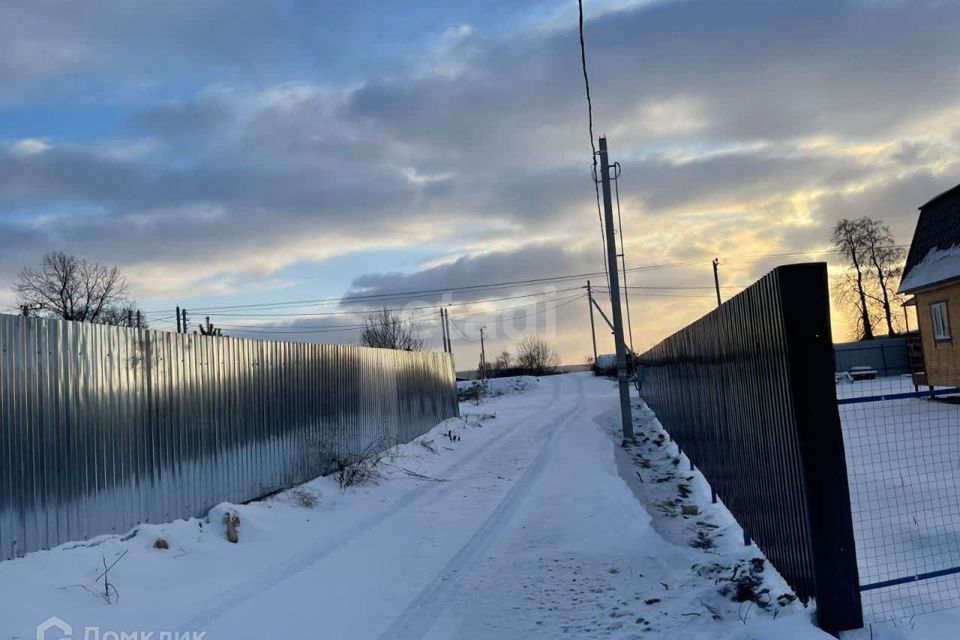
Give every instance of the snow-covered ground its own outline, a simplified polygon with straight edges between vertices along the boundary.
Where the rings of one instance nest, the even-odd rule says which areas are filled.
[[[322,478],[264,501],[245,505],[220,505],[205,519],[141,527],[123,537],[106,537],[0,563],[0,638],[34,638],[37,624],[54,615],[73,626],[74,639],[96,627],[97,633],[204,632],[206,638],[458,639],[569,638],[729,638],[828,639],[809,621],[813,612],[790,600],[789,589],[754,547],[743,547],[738,526],[721,505],[710,505],[706,484],[662,433],[656,419],[637,401],[638,444],[626,450],[618,446],[615,384],[583,373],[540,378],[502,395],[461,404],[462,418],[448,421],[382,459],[375,482],[341,489],[334,478]],[[239,544],[225,540],[224,513],[239,516]],[[109,566],[110,597],[103,597],[103,565]],[[905,630],[886,638],[921,638]],[[682,507],[697,507],[697,515],[683,515]],[[154,548],[160,538],[168,549]]]
[[[462,395],[466,393],[472,395],[476,394],[487,398],[491,398],[506,395],[514,395],[535,389],[540,386],[541,377],[519,376],[510,376],[512,377],[492,378],[485,381],[477,380],[457,381],[458,392]]]
[[[920,397],[843,405],[839,407],[843,427],[858,563],[862,585],[960,567],[960,405]],[[935,616],[920,615],[960,606],[960,575],[951,575],[864,592],[863,597],[865,619],[869,622],[888,621],[874,629],[902,628],[905,624],[919,630],[917,637],[933,637],[934,628],[950,628],[952,639],[960,622],[960,612],[948,611]],[[867,397],[915,391],[908,375],[838,385],[839,398]]]

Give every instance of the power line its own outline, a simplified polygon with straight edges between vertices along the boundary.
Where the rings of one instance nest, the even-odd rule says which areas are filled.
[[[671,293],[639,292],[641,293],[633,293],[641,297],[666,298],[713,298],[715,294],[711,293],[695,294]],[[604,287],[594,287],[595,290],[600,292],[609,294],[609,290]],[[623,293],[621,293],[621,297],[623,297]]]
[[[435,310],[438,306],[449,307],[466,306],[506,300],[544,296],[581,289],[583,287],[572,287],[559,290],[483,299],[454,303],[441,303],[411,307],[387,308],[386,311],[405,312],[431,309]],[[226,316],[233,317],[319,317],[349,315],[363,315],[371,313],[369,309],[357,309],[355,310],[347,310],[323,312],[302,313],[238,313],[230,311],[217,313],[220,318]]]
[[[518,305],[492,310],[475,312],[458,316],[461,319],[483,316],[487,316],[501,313],[508,310],[527,307],[551,302],[558,303],[554,308],[555,309],[566,305],[569,301],[581,298],[586,294],[582,292],[579,292],[571,296],[567,296],[553,300],[543,301],[539,301],[535,303],[522,305]]]
[[[552,310],[554,311],[567,306],[586,297],[586,293],[580,293],[576,295],[568,297],[559,302],[553,309],[538,309],[533,311],[529,311],[513,319],[523,319],[530,316],[531,314],[535,317]],[[450,320],[454,328],[462,337],[465,341],[471,341],[471,339],[456,323],[452,317]],[[467,316],[460,316],[460,320],[482,314],[472,314]]]
[[[197,313],[218,312],[243,309],[267,309],[302,306],[320,306],[330,304],[338,304],[382,302],[414,296],[431,295],[469,291],[476,291],[506,289],[539,284],[548,284],[583,279],[600,275],[605,272],[587,272],[583,273],[520,280],[419,290],[395,292],[387,294],[374,294],[361,296],[335,297],[246,304],[202,307],[191,307],[191,312]],[[693,264],[697,262],[691,260],[682,262],[646,265],[629,269],[628,272],[654,271]],[[169,313],[162,310],[148,312],[154,315]]]
[[[597,151],[594,137],[593,124],[592,101],[586,59],[584,28],[584,14],[582,0],[578,0],[579,18],[579,38],[581,57],[581,65],[585,88],[588,116],[588,130],[592,155],[592,177],[594,184],[604,259],[606,255],[606,242],[603,219],[600,203],[600,198],[597,174]],[[604,260],[604,273],[609,287],[609,276],[607,269],[606,261]]]
[[[292,334],[305,334],[334,332],[361,329],[363,324],[328,326],[306,325],[299,327],[283,324],[235,325],[224,324],[220,326],[233,332]],[[481,311],[459,316],[460,320],[474,317],[501,313],[505,311],[554,302],[563,303],[554,308],[562,307],[570,300],[585,295],[579,292],[573,296],[567,296],[547,301],[538,301],[517,305],[512,305],[495,309]],[[439,323],[432,312],[410,317],[408,320],[428,325]],[[277,329],[271,329],[267,327],[277,327]]]
[[[763,254],[739,256],[734,256],[725,258],[721,257],[721,261],[744,261],[791,257],[842,254],[848,253],[844,250],[830,249],[825,249],[821,250],[817,250],[790,252],[770,254]],[[896,248],[906,248],[910,245],[895,245]]]
[[[340,305],[347,303],[365,303],[384,302],[422,295],[434,295],[446,293],[487,291],[514,288],[540,284],[559,283],[606,275],[606,270],[602,272],[591,272],[530,279],[431,289],[408,291],[361,296],[319,298],[236,305],[228,305],[190,308],[192,312],[222,315],[227,312],[245,309],[264,310],[317,306]],[[741,261],[752,261],[768,259],[816,255],[838,254],[843,252],[836,250],[819,250],[721,257],[724,262]],[[702,263],[701,260],[687,260],[676,262],[646,265],[626,269],[627,273],[634,273],[670,269]],[[146,311],[148,320],[155,322],[172,318],[167,310]],[[664,286],[664,290],[690,289],[695,287]],[[654,289],[654,287],[645,287],[630,285],[630,290]],[[696,287],[705,289],[712,289],[712,287]],[[310,315],[322,315],[318,313]]]

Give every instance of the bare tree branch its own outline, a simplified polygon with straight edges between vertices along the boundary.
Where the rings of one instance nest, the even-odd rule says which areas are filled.
[[[525,336],[516,347],[516,362],[518,367],[525,369],[536,375],[552,372],[560,364],[560,358],[558,352],[549,342],[538,336]]]
[[[361,344],[371,347],[410,351],[424,351],[425,343],[422,327],[417,323],[409,319],[405,319],[386,307],[376,312],[371,314],[364,320],[361,332]]]
[[[13,287],[20,305],[43,314],[74,321],[145,327],[142,315],[137,313],[135,302],[128,297],[128,285],[117,266],[110,267],[61,252],[52,252],[45,255],[38,269],[25,268],[21,271]],[[136,317],[140,318],[139,326],[131,319]]]

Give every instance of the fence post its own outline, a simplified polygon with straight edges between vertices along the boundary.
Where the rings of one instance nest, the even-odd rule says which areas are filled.
[[[863,627],[863,622],[843,440],[833,378],[834,360],[830,322],[828,285],[826,264],[819,262],[816,277],[810,278],[810,265],[794,265],[778,269],[785,338],[790,346],[789,379],[797,426],[802,468],[808,502],[808,514],[812,543],[818,622],[821,627],[830,632]],[[806,267],[807,273],[802,270],[794,267]]]

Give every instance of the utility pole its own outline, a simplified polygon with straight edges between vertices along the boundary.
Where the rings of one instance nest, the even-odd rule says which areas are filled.
[[[182,333],[187,335],[188,331],[188,316],[187,309],[181,309],[182,323]]]
[[[719,258],[714,258],[712,263],[713,267],[713,271],[714,277],[717,302],[718,308],[722,303],[721,298],[718,271]]]
[[[593,353],[594,364],[596,367],[597,361],[597,353],[595,329],[592,292],[590,281],[588,279],[586,285],[588,300],[588,306],[590,314],[590,319],[592,339]]]
[[[179,306],[176,307],[176,312],[177,332],[178,334],[182,333],[181,328],[181,310]]]
[[[485,382],[487,377],[486,369],[485,348],[484,335],[485,327],[481,327],[480,330],[481,354],[481,377]]]
[[[445,320],[445,311],[442,306],[440,309],[440,319],[442,336],[443,350],[446,354],[449,352],[448,343],[447,328]]]
[[[448,353],[452,354],[452,333],[450,330],[449,309],[444,309],[444,324],[446,332],[448,344]]]
[[[35,311],[39,311],[43,310],[43,305],[39,303],[35,303],[31,304],[23,304],[19,306],[21,313],[23,317],[30,317],[31,312]]]
[[[606,138],[602,136],[599,140],[599,150],[604,211],[605,230],[607,243],[607,258],[610,283],[610,293],[613,319],[622,425],[623,441],[634,441],[634,435],[630,394],[630,386],[627,372],[622,315],[620,302],[619,277],[610,180],[610,168]]]

